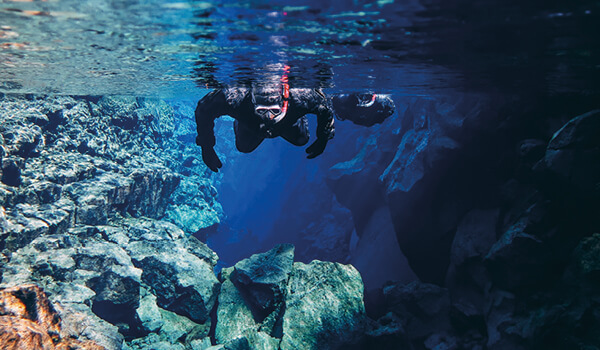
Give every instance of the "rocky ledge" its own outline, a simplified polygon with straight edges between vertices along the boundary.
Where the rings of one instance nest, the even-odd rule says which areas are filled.
[[[10,97],[0,97],[0,248],[1,252],[0,311],[0,347],[4,349],[295,349],[334,349],[360,343],[368,325],[363,304],[363,285],[360,275],[352,266],[318,261],[307,264],[294,262],[294,246],[278,246],[266,253],[255,255],[216,275],[217,254],[193,236],[199,231],[220,221],[221,211],[210,173],[197,158],[191,107],[184,105],[170,106],[160,101],[130,98]]]

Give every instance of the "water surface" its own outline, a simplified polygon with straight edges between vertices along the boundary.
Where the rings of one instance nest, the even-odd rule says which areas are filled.
[[[440,88],[537,92],[547,94],[570,92],[597,94],[600,75],[599,41],[594,33],[600,32],[599,2],[536,1],[530,2],[487,0],[483,1],[395,0],[363,1],[263,1],[241,2],[224,1],[108,0],[54,0],[44,1],[2,0],[0,6],[0,92],[88,95],[117,94],[124,95],[195,98],[207,88],[226,85],[240,85],[282,74],[284,65],[290,66],[289,78],[293,86],[319,86],[338,91],[374,90],[399,94],[429,94]]]

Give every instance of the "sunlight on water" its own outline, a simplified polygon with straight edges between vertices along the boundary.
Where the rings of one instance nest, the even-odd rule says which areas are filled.
[[[585,67],[585,61],[597,57],[598,45],[583,41],[561,46],[562,38],[579,34],[552,28],[571,28],[573,23],[578,23],[577,29],[588,33],[595,28],[596,10],[584,4],[571,7],[571,11],[560,17],[553,8],[530,13],[523,9],[489,0],[483,6],[470,4],[468,12],[444,3],[411,1],[279,1],[234,2],[230,1],[92,0],[2,0],[0,4],[0,92],[51,93],[85,95],[116,94],[169,97],[195,97],[207,88],[226,85],[245,85],[269,75],[279,75],[281,65],[291,65],[289,80],[295,86],[332,88],[339,91],[350,90],[393,91],[400,94],[425,94],[438,87],[462,88],[464,84],[511,86],[527,82],[522,73],[535,70],[540,81],[560,91],[565,76],[573,84],[590,74],[598,74],[598,66]],[[553,60],[560,55],[560,67]],[[497,42],[488,42],[490,37],[496,38]]]
[[[280,73],[270,68],[275,64],[291,64],[290,80],[296,86],[318,86],[341,89],[361,85],[365,88],[383,87],[390,82],[400,82],[410,90],[417,86],[424,86],[451,74],[438,67],[426,67],[404,63],[400,66],[392,57],[373,49],[373,43],[381,39],[380,33],[387,25],[382,11],[398,8],[391,0],[371,4],[357,5],[350,1],[338,2],[298,2],[293,6],[271,2],[238,3],[217,1],[196,1],[180,2],[160,1],[57,0],[53,1],[2,1],[0,11],[2,27],[0,34],[0,92],[55,93],[85,95],[114,94],[151,95],[166,97],[196,95],[204,88],[230,84],[246,84],[265,75]]]

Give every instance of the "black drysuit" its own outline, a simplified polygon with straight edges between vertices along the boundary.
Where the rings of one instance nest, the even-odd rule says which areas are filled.
[[[308,158],[314,158],[323,152],[329,139],[334,136],[334,115],[331,105],[331,101],[318,89],[289,89],[289,96],[281,99],[285,102],[286,107],[282,119],[276,122],[255,112],[256,105],[254,101],[251,88],[229,88],[214,90],[202,98],[198,103],[195,114],[198,135],[195,142],[202,147],[202,156],[205,163],[211,170],[216,172],[223,166],[214,150],[215,141],[214,128],[214,120],[223,115],[229,115],[235,119],[234,128],[236,139],[236,147],[241,152],[248,153],[256,149],[265,138],[274,138],[280,136],[294,145],[303,146],[309,141],[309,135],[307,114],[315,114],[317,118],[317,140],[307,148]]]

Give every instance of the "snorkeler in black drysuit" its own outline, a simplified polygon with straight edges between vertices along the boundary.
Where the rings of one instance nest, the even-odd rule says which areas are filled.
[[[323,152],[327,143],[334,135],[334,116],[330,101],[320,89],[290,89],[286,83],[281,86],[254,86],[250,88],[231,88],[214,90],[199,101],[195,113],[198,135],[195,142],[202,147],[203,162],[215,173],[223,166],[215,151],[214,119],[223,115],[229,115],[235,119],[234,128],[237,149],[241,152],[248,153],[256,149],[265,138],[274,138],[280,136],[292,144],[299,146],[305,145],[309,139],[308,121],[305,115],[314,113],[317,117],[317,140],[306,149],[309,158],[314,158]]]
[[[381,122],[394,113],[394,103],[388,95],[365,94],[341,95],[330,99],[319,89],[290,89],[285,79],[282,84],[258,85],[247,88],[230,88],[213,90],[199,101],[195,113],[198,135],[195,142],[202,147],[202,156],[204,163],[215,173],[223,165],[215,151],[214,120],[224,114],[235,118],[234,127],[236,147],[240,152],[249,153],[256,149],[265,138],[274,138],[280,136],[294,145],[303,146],[309,141],[309,134],[307,114],[315,114],[317,118],[317,140],[306,149],[307,158],[314,158],[323,153],[328,141],[334,136],[334,115],[332,104],[343,113],[344,117],[337,115],[340,120],[349,119],[357,124],[369,126]]]

